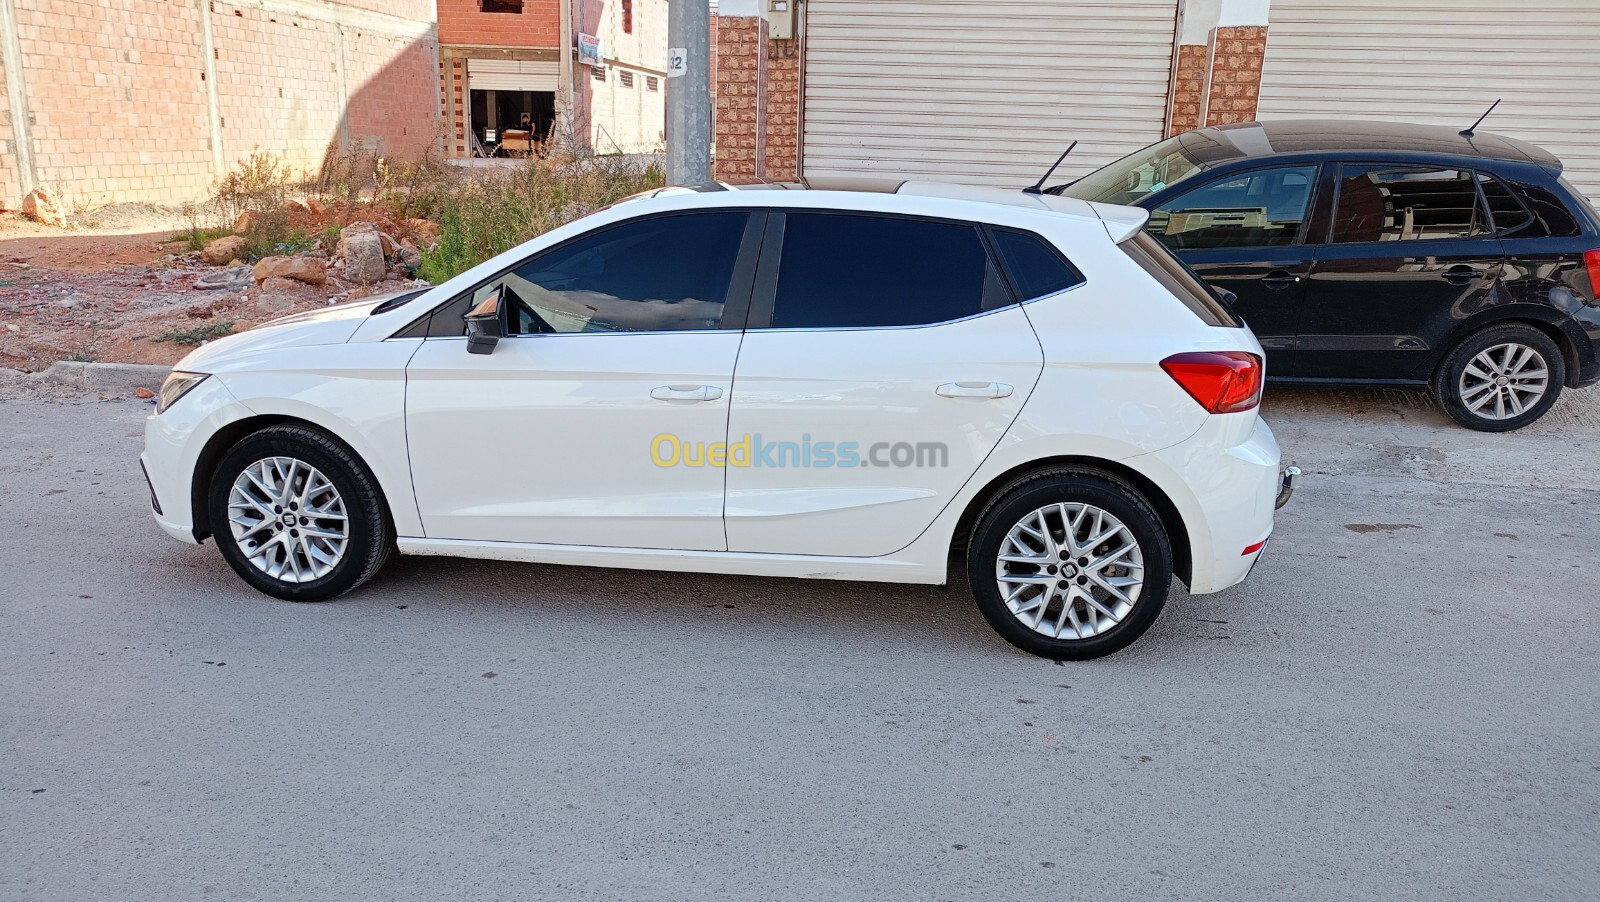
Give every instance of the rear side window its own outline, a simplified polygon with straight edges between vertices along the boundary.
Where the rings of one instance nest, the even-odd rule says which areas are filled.
[[[1506,185],[1488,173],[1479,173],[1478,177],[1483,196],[1488,208],[1494,229],[1500,234],[1504,234],[1523,229],[1532,219],[1531,215],[1521,204]]]
[[[835,213],[788,213],[770,325],[775,328],[833,328],[926,325],[963,318],[993,308],[998,297],[1010,302],[975,225],[905,218]]]
[[[1488,226],[1481,211],[1472,172],[1458,169],[1354,165],[1343,165],[1340,172],[1340,182],[1332,239],[1333,243],[1387,242],[1392,241],[1456,239],[1488,234]]]
[[[1030,233],[1001,229],[991,229],[992,241],[1019,299],[1024,301],[1046,296],[1083,283],[1084,279],[1059,253],[1055,248],[1039,236]]]
[[[1207,284],[1155,237],[1141,228],[1135,235],[1118,245],[1121,249],[1208,325],[1235,328],[1242,326],[1242,322],[1218,300]]]

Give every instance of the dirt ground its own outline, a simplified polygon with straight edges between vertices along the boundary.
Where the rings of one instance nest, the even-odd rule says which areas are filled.
[[[44,226],[14,214],[0,214],[0,367],[36,373],[58,360],[174,364],[204,340],[243,330],[278,317],[404,286],[399,280],[365,288],[330,278],[326,285],[299,285],[266,293],[249,278],[247,268],[227,269],[206,264],[181,240],[188,226],[177,213],[146,206],[102,211],[65,229]]]

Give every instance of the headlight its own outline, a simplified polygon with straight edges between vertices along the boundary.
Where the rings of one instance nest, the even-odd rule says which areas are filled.
[[[210,376],[208,374],[172,371],[163,383],[157,396],[156,414],[159,415],[166,411],[170,406]]]

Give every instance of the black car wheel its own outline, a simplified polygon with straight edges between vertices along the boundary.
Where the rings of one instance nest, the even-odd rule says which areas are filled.
[[[307,427],[285,425],[266,428],[244,438],[225,455],[212,476],[207,506],[216,541],[226,561],[244,581],[264,593],[287,600],[309,602],[327,600],[354,589],[375,574],[387,558],[394,543],[393,532],[376,480],[350,451],[328,437]]]
[[[1095,470],[1055,469],[1023,476],[1001,491],[977,519],[967,557],[969,586],[981,613],[1001,636],[1025,652],[1057,660],[1084,660],[1110,655],[1135,641],[1154,623],[1166,600],[1172,576],[1172,552],[1166,531],[1146,500],[1128,484]]]
[[[1541,418],[1557,400],[1565,380],[1565,361],[1555,342],[1535,327],[1517,323],[1489,327],[1467,337],[1446,356],[1434,381],[1434,393],[1448,414],[1459,424],[1480,431],[1502,432],[1518,429]]]

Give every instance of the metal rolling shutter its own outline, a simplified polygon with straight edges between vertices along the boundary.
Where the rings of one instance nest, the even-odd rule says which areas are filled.
[[[469,87],[474,90],[555,91],[559,72],[559,62],[468,59]]]
[[[1070,178],[1162,138],[1174,38],[1176,0],[1109,0],[1063,3],[1058,0],[811,0],[806,5],[803,168],[807,176],[907,173],[945,180],[1019,188],[1035,181],[1074,138],[1082,142],[1057,173]]]
[[[1541,145],[1564,161],[1568,179],[1592,197],[1600,197],[1600,7],[1598,0],[1542,0],[1532,3],[1472,0],[1272,0],[1258,117],[1340,117],[1396,120],[1467,127],[1498,97],[1505,100],[1480,128]]]

